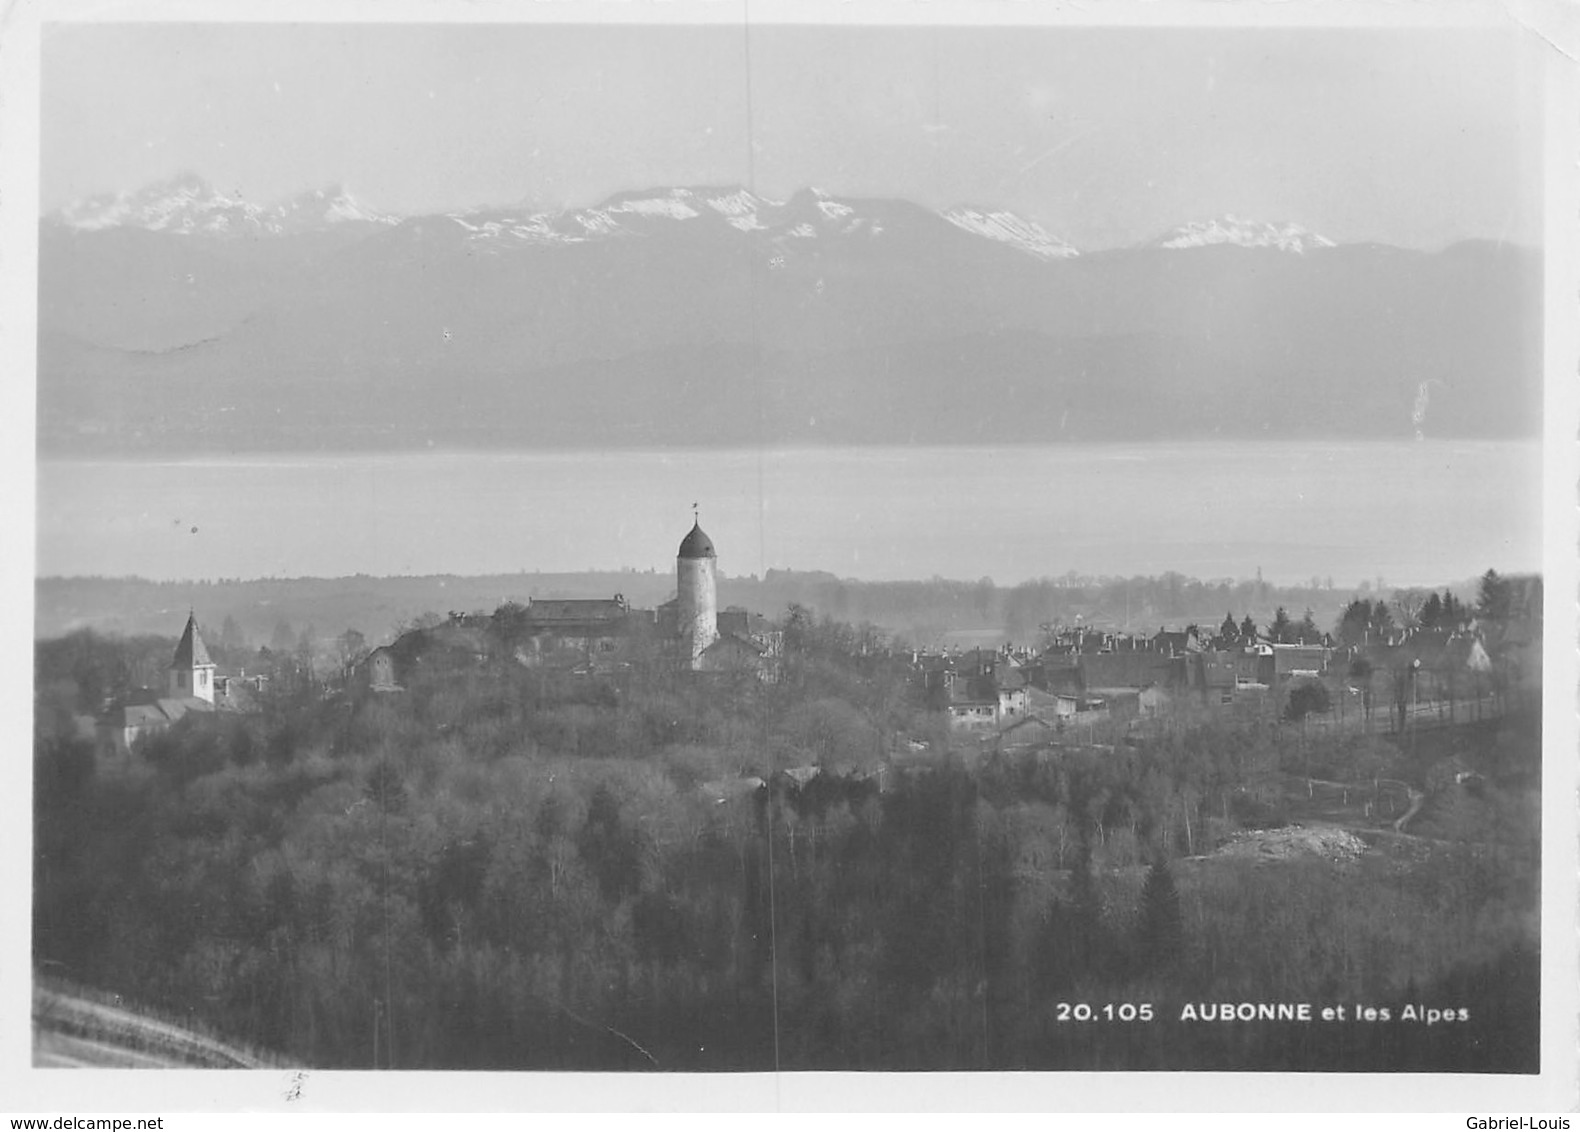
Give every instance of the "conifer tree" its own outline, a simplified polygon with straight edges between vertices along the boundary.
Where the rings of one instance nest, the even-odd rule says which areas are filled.
[[[1137,935],[1137,951],[1143,969],[1153,971],[1173,967],[1180,961],[1184,945],[1184,925],[1178,892],[1170,870],[1160,858],[1151,865],[1142,889]]]
[[[1493,569],[1489,569],[1480,579],[1477,610],[1478,615],[1484,619],[1495,622],[1506,620],[1510,614],[1512,593],[1510,584]]]
[[[1434,631],[1445,626],[1442,600],[1436,591],[1428,594],[1417,615],[1419,624],[1422,629],[1428,631]]]

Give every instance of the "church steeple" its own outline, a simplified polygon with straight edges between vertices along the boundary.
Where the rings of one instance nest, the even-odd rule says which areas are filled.
[[[169,692],[174,697],[194,697],[214,703],[214,675],[216,666],[211,659],[199,631],[194,612],[189,611],[189,617],[169,671]]]

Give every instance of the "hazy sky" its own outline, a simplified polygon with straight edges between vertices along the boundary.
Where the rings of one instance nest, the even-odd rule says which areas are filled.
[[[1228,213],[1301,223],[1333,238],[1432,247],[1470,236],[1540,242],[1542,128],[1535,70],[1511,31],[1447,31],[1009,28],[737,27],[99,24],[48,27],[43,48],[42,203],[47,210],[94,192],[133,188],[187,169],[259,203],[337,181],[374,206],[401,213],[524,200],[547,206],[590,204],[618,189],[680,183],[754,183],[762,194],[782,197],[809,183],[841,195],[902,195],[935,207],[968,201],[1010,207],[1084,248],[1142,241],[1184,221]]]

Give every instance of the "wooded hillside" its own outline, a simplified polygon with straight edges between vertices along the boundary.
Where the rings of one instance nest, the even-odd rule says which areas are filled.
[[[1534,716],[1493,719],[1405,751],[1378,737],[1308,737],[1294,724],[1187,719],[1157,738],[1027,757],[961,747],[893,662],[860,656],[852,629],[802,618],[787,626],[785,682],[698,682],[655,667],[616,681],[579,678],[497,662],[428,666],[397,695],[281,680],[256,714],[185,721],[147,744],[145,772],[109,777],[73,729],[60,673],[41,671],[36,760],[34,963],[308,1065],[351,1068],[798,1069],[1174,1068],[1529,1071],[1536,1067],[1540,739]],[[1385,815],[1343,817],[1369,847],[1343,859],[1218,852],[1236,838],[1311,818],[1310,778],[1364,783],[1398,778],[1432,792],[1418,836],[1389,834]],[[1463,1025],[1180,1022],[1184,1003],[1245,1002],[1420,1004],[1469,1010]],[[1150,1004],[1154,1019],[1068,1020],[1077,1003],[1098,1011]],[[1428,782],[1428,768],[1452,753],[1476,775]]]

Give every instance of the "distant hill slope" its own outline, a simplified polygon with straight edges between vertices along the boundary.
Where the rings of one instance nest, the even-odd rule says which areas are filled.
[[[399,629],[425,613],[490,612],[503,603],[538,598],[606,598],[620,592],[635,608],[653,608],[674,596],[674,574],[667,571],[461,576],[315,578],[158,582],[135,578],[47,577],[35,581],[35,640],[46,640],[84,629],[120,636],[152,635],[169,639],[155,648],[159,680],[189,609],[197,609],[212,648],[227,616],[248,646],[239,652],[240,665],[284,623],[292,638],[305,631],[326,651],[348,626],[363,633],[369,647],[393,640]],[[1042,624],[1057,620],[1155,632],[1163,624],[1217,626],[1228,609],[1265,625],[1280,604],[1296,615],[1309,607],[1322,627],[1333,626],[1353,591],[1314,585],[1265,586],[1253,580],[1208,583],[1168,574],[1152,579],[1092,578],[998,586],[978,580],[857,581],[818,571],[768,570],[763,578],[719,576],[720,607],[736,606],[780,619],[792,603],[850,624],[869,623],[920,645],[932,645],[950,632],[975,631],[1026,642],[1038,639]],[[1475,598],[1476,581],[1445,579],[1466,601]]]
[[[982,208],[933,212],[905,201],[839,199],[811,191],[770,203],[737,189],[671,189],[619,195],[594,208],[547,215],[498,211],[288,227],[239,236],[56,217],[41,225],[39,439],[44,454],[371,447],[950,442],[1297,436],[1534,436],[1540,427],[1542,257],[1528,248],[1465,242],[1435,254],[1332,242],[1291,226],[1197,225],[1143,247],[1080,255],[1032,222]],[[174,206],[162,199],[151,214],[165,225]],[[200,218],[226,214],[211,202]]]

